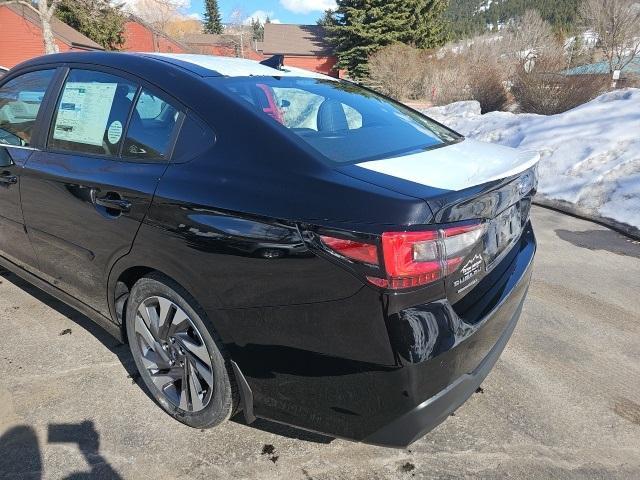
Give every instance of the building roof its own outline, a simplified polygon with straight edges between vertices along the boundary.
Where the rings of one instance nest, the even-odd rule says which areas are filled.
[[[576,67],[575,67],[566,71],[566,75],[610,75],[610,70],[609,63],[605,61],[595,63]],[[634,58],[622,71],[623,74],[640,75],[640,58]]]
[[[55,38],[71,46],[94,50],[103,50],[103,47],[63,22],[54,16],[51,20],[51,27]],[[32,23],[39,28],[41,28],[40,15],[38,11],[30,5],[24,2],[14,3],[0,4],[0,6],[4,6],[25,19]]]
[[[326,31],[324,27],[316,25],[300,25],[268,23],[264,27],[264,40],[262,43],[262,49],[264,54],[282,54],[308,56],[327,56],[332,55],[332,50],[326,39]]]
[[[224,57],[208,55],[187,54],[147,53],[141,55],[166,61],[173,64],[189,68],[202,76],[216,76],[239,77],[255,76],[286,77],[305,77],[331,80],[336,81],[334,78],[310,71],[292,67],[285,67],[284,70],[278,70],[267,66],[253,60],[229,57]]]

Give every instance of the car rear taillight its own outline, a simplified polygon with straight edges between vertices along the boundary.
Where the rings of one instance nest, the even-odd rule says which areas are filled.
[[[355,241],[342,239],[326,236],[321,236],[323,243],[335,252],[347,258],[371,265],[379,265],[377,246],[372,244],[363,243]]]
[[[485,226],[481,224],[471,225],[472,226],[457,227],[441,230],[444,247],[446,270],[445,275],[455,272],[466,257],[480,241],[485,231]]]
[[[382,235],[383,252],[387,277],[387,288],[394,289],[402,289],[425,285],[439,280],[456,271],[466,257],[477,246],[485,230],[483,223],[421,232],[387,232]],[[380,281],[376,281],[376,285],[380,286]]]
[[[387,277],[387,287],[393,289],[400,289],[413,287],[430,283],[439,280],[443,275],[438,231],[426,231],[424,232],[389,232],[382,235],[383,252]]]
[[[386,232],[381,235],[382,259],[380,259],[377,245],[325,236],[320,237],[329,249],[342,256],[354,261],[380,267],[381,277],[368,275],[367,280],[378,287],[396,290],[426,285],[440,280],[456,271],[465,259],[476,247],[481,240],[485,230],[484,224],[473,224],[433,230],[412,232]]]

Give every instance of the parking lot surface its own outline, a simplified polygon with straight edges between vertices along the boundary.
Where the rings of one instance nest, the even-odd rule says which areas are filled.
[[[539,246],[534,277],[523,314],[512,339],[483,388],[442,425],[406,450],[393,450],[337,440],[260,420],[248,427],[240,417],[214,430],[200,431],[179,424],[157,408],[137,382],[128,348],[119,344],[83,316],[7,272],[0,275],[0,478],[106,478],[220,479],[239,478],[277,479],[514,478],[640,478],[640,245],[605,228],[537,207],[533,215]]]

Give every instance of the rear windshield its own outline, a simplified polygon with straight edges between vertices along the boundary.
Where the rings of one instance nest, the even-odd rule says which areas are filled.
[[[340,164],[357,163],[403,155],[452,143],[461,138],[458,134],[426,118],[399,104],[351,83],[319,79],[282,77],[244,77],[224,80],[224,86],[229,92],[252,105],[256,110],[287,128],[331,161]]]

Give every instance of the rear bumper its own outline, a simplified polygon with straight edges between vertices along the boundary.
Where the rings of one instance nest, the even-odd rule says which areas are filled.
[[[461,376],[448,387],[407,413],[363,440],[364,443],[392,447],[403,448],[408,446],[435,428],[464,403],[480,386],[492,369],[503,351],[514,330],[520,315],[524,301],[524,297],[520,302],[519,306],[499,340],[474,371]]]
[[[510,339],[520,317],[530,282],[535,248],[534,234],[530,230],[524,235],[530,235],[530,240],[514,261],[510,287],[495,307],[479,322],[482,326],[462,343],[474,342],[474,337],[486,336],[488,331],[496,333],[496,326],[500,329],[496,341],[479,363],[474,368],[458,377],[445,388],[427,399],[411,410],[397,418],[362,440],[365,443],[398,448],[406,447],[420,438],[443,422],[469,398],[483,382],[493,368]]]

